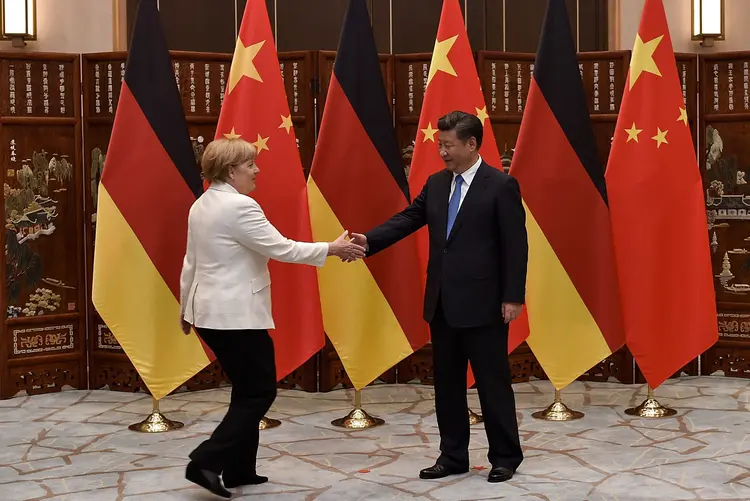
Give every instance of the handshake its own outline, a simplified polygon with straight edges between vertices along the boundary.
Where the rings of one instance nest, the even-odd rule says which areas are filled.
[[[343,231],[345,232],[334,241],[329,243],[328,255],[338,257],[344,262],[352,262],[365,257],[367,248],[367,239],[363,234],[352,233],[351,239],[348,239],[348,231]]]

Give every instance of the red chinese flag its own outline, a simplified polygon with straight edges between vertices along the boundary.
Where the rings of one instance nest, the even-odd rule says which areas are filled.
[[[281,75],[265,0],[248,0],[236,46],[225,97],[215,137],[241,137],[255,145],[258,151],[256,162],[259,168],[258,187],[251,196],[258,201],[270,222],[287,238],[300,241],[312,241],[306,184],[289,107]],[[272,260],[269,264],[273,285],[272,290],[273,315],[276,328],[270,332],[274,340],[278,380],[282,379],[305,362],[325,345],[316,270],[312,267],[296,264],[282,263]]]
[[[606,174],[616,261],[621,292],[627,344],[650,386],[655,388],[715,343],[719,339],[703,190],[664,9],[661,0],[646,0],[632,54],[631,63]]]
[[[476,114],[484,123],[484,134],[480,155],[492,167],[501,169],[501,159],[487,111],[478,75],[458,0],[444,0],[435,44],[428,76],[428,82],[421,111],[409,178],[409,187],[412,199],[418,195],[429,177],[445,168],[438,150],[438,134],[437,123],[440,117],[455,110]],[[511,333],[508,347],[510,352],[524,340],[528,332],[525,307],[522,315],[511,324]],[[426,276],[429,248],[427,228],[423,228],[417,234],[421,271],[422,276]],[[469,374],[470,385],[473,377]]]

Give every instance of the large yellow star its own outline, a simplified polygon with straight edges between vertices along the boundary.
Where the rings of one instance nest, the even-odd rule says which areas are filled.
[[[258,155],[262,150],[266,150],[270,151],[270,150],[267,145],[267,143],[269,139],[269,137],[264,138],[259,134],[258,133],[258,138],[256,142],[251,143],[252,145],[256,147]]]
[[[264,40],[246,47],[238,37],[231,67],[230,72],[228,93],[231,93],[242,78],[247,77],[253,79],[262,83],[263,81],[255,65],[254,60],[260,50],[266,41]]]
[[[662,40],[664,35],[658,37],[644,43],[639,34],[637,33],[630,63],[630,72],[629,87],[631,90],[643,72],[651,73],[658,76],[662,76],[653,56],[656,49]]]
[[[661,130],[661,129],[657,127],[657,135],[652,137],[651,139],[654,139],[657,143],[657,148],[659,148],[662,143],[664,143],[668,144],[666,137],[668,130],[662,131]]]
[[[293,126],[291,115],[287,116],[281,115],[282,122],[280,126],[277,128],[285,128],[288,134]]]
[[[433,142],[435,142],[435,138],[434,137],[435,135],[438,131],[438,129],[433,129],[433,128],[430,121],[427,128],[425,129],[421,129],[421,130],[424,134],[425,138],[424,136],[423,142],[425,142],[429,140]]]
[[[632,140],[636,142],[638,142],[638,136],[642,131],[641,129],[637,129],[634,121],[633,124],[630,129],[625,129],[628,135],[628,140],[627,138],[626,142],[630,142]]]
[[[241,137],[241,135],[236,133],[234,126],[229,133],[224,133],[225,138],[230,139],[237,139]]]
[[[680,113],[680,115],[677,121],[683,121],[686,126],[688,125],[688,118],[687,113],[685,108],[681,107],[679,107]]]
[[[448,58],[448,54],[452,48],[458,37],[458,35],[441,41],[436,40],[431,61],[427,82],[427,86],[438,71],[442,71],[453,76],[457,76],[456,72]]]
[[[477,117],[481,120],[482,124],[489,118],[489,116],[487,112],[487,107],[485,106],[481,109],[475,107],[475,109],[477,113]]]

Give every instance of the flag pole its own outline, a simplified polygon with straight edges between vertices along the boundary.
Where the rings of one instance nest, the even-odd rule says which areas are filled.
[[[335,419],[330,423],[334,426],[353,430],[368,429],[373,428],[381,425],[385,423],[383,419],[371,416],[362,407],[361,390],[355,389],[354,408],[346,417]]]
[[[651,419],[671,417],[676,415],[677,411],[674,409],[662,406],[654,397],[653,390],[649,384],[647,398],[641,404],[634,408],[629,408],[625,410],[626,414],[643,418],[653,418]]]
[[[569,421],[579,419],[583,417],[584,413],[570,409],[562,402],[560,390],[555,388],[554,402],[544,410],[533,413],[532,416],[536,419],[551,421]]]
[[[151,414],[144,420],[138,423],[133,424],[129,426],[129,430],[145,433],[161,433],[171,431],[182,428],[185,425],[181,422],[173,421],[165,417],[159,410],[159,400],[153,397],[153,409]]]

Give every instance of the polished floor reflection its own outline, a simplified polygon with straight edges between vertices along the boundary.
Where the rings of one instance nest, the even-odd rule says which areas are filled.
[[[563,392],[563,401],[573,408],[585,412],[584,419],[563,423],[537,421],[530,415],[552,402],[553,391],[548,381],[515,385],[525,460],[515,478],[504,484],[487,483],[486,438],[481,424],[472,427],[472,470],[467,474],[440,481],[419,481],[418,470],[433,463],[439,451],[432,387],[391,384],[363,390],[365,409],[387,421],[383,427],[353,432],[332,427],[329,423],[350,411],[353,393],[341,390],[324,395],[282,390],[269,416],[283,420],[280,427],[262,432],[259,474],[271,477],[268,484],[234,490],[236,500],[322,501],[387,500],[413,499],[443,501],[504,499],[513,500],[619,500],[750,500],[750,382],[739,379],[703,377],[670,381],[655,392],[659,401],[680,411],[675,419],[643,420],[625,415],[625,408],[642,402],[647,388],[609,383],[575,383]],[[0,401],[0,501],[152,501],[217,499],[183,480],[187,453],[212,431],[225,412],[229,396],[228,388],[171,396],[160,404],[167,417],[185,422],[183,429],[165,434],[149,435],[128,431],[127,426],[144,418],[152,408],[148,396],[99,391],[70,391],[57,394]],[[479,410],[476,392],[469,395],[472,408]]]

